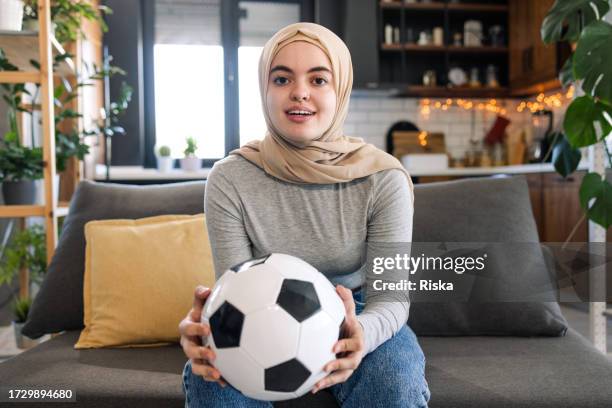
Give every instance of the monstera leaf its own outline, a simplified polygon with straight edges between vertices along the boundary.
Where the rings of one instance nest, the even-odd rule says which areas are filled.
[[[587,94],[601,98],[607,101],[612,101],[612,25],[604,21],[596,21],[585,27],[579,39],[574,57],[574,72],[576,79],[583,79],[582,88]]]
[[[596,173],[587,173],[583,179],[579,193],[581,206],[587,213],[587,217],[591,220],[607,229],[612,225],[612,185],[600,175]],[[589,202],[594,199],[593,203],[589,207]]]
[[[601,19],[608,11],[610,7],[607,0],[556,0],[553,6],[544,19],[541,28],[541,35],[544,42],[548,44],[558,41],[565,41],[576,42],[580,36],[581,30],[593,21]],[[567,23],[567,31],[563,31],[564,27],[564,23]]]
[[[576,148],[581,147],[585,147],[596,143],[612,132],[612,107],[603,101],[596,101],[588,95],[584,95],[573,100],[567,109],[564,120],[564,130],[572,146]]]
[[[573,84],[575,80],[573,69],[574,69],[573,62],[573,53],[566,61],[559,73],[559,80],[564,88],[566,88]]]
[[[557,172],[565,178],[570,174],[574,172],[578,166],[581,158],[580,150],[572,147],[566,137],[562,132],[553,134],[555,142],[552,152],[552,162]]]

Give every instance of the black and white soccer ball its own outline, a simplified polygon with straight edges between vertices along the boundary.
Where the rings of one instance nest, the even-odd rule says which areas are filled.
[[[215,285],[203,309],[202,321],[210,323],[211,335],[204,339],[217,356],[214,364],[225,380],[248,397],[261,400],[274,401],[296,398],[310,391],[317,382],[328,374],[322,370],[326,364],[336,358],[332,350],[334,345],[339,338],[340,328],[345,316],[345,308],[334,287],[326,277],[305,261],[289,255],[274,253],[264,257],[247,261],[226,271]]]

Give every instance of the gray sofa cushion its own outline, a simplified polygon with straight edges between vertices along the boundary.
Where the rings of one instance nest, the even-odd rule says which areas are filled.
[[[565,337],[514,338],[510,337],[420,337],[419,341],[426,356],[426,377],[432,394],[430,406],[455,408],[480,407],[496,407],[563,408],[567,407],[602,408],[612,406],[612,394],[606,385],[612,377],[612,361],[597,351],[579,334],[570,329]],[[0,365],[0,377],[3,385],[40,388],[69,387],[76,392],[78,405],[94,408],[184,407],[184,398],[181,385],[181,374],[186,358],[178,346],[142,349],[108,349],[74,350],[72,346],[77,340],[79,331],[65,333]],[[330,394],[323,392],[313,396],[309,395],[299,399],[275,404],[281,407],[336,407],[335,402]],[[75,403],[67,403],[66,408],[74,407]],[[19,404],[24,407],[32,405]]]
[[[165,214],[197,214],[203,212],[203,206],[205,182],[191,182],[163,185],[136,186],[98,183],[83,181],[79,185],[71,202],[69,214],[65,220],[55,253],[39,292],[34,301],[27,321],[22,332],[32,338],[37,338],[47,333],[52,333],[83,328],[83,283],[85,248],[84,225],[91,220],[97,220],[119,218],[133,219]]]
[[[182,371],[187,359],[179,345],[174,346],[147,348],[93,349],[75,350],[73,346],[78,338],[80,331],[71,331],[64,333],[36,347],[0,364],[0,375],[2,386],[13,386],[21,388],[71,389],[75,392],[78,403],[50,404],[54,407],[123,408],[158,408],[184,407],[184,396],[182,388]],[[292,402],[289,406],[296,408],[337,406],[331,394],[323,392],[314,396],[310,394]],[[32,405],[20,403],[18,407],[45,406],[49,404]]]
[[[481,178],[419,185],[415,187],[415,205],[413,239],[414,243],[427,242],[456,242],[515,243],[508,246],[508,253],[493,244],[497,255],[488,276],[476,275],[473,294],[480,292],[480,300],[485,293],[503,292],[511,289],[508,283],[530,287],[541,286],[544,281],[553,289],[555,288],[540,247],[538,234],[532,212],[526,180],[523,176],[499,178]],[[521,336],[544,335],[558,336],[566,333],[567,324],[556,302],[427,302],[427,296],[419,293],[419,301],[412,302],[410,311],[409,324],[417,335],[517,335]],[[510,273],[516,275],[509,279],[503,279]]]

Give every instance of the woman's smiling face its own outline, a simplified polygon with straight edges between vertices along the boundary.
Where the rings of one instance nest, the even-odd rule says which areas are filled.
[[[277,130],[286,139],[301,144],[319,138],[330,127],[335,113],[337,98],[334,86],[331,64],[326,54],[319,47],[304,41],[297,41],[283,47],[274,58],[271,64],[270,69],[266,102],[271,121]]]

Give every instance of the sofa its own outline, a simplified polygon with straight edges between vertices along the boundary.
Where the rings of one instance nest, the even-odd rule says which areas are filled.
[[[174,213],[196,214],[203,212],[204,182],[189,182],[166,185],[130,186],[83,181],[79,186],[71,203],[70,212],[64,224],[54,258],[33,307],[24,332],[32,337],[54,332],[61,334],[0,364],[0,389],[19,388],[72,389],[76,395],[77,406],[96,407],[184,407],[181,372],[187,359],[178,344],[151,348],[112,348],[77,350],[73,348],[82,327],[82,280],[78,275],[83,258],[83,224],[93,219],[132,218]],[[592,347],[588,341],[567,325],[555,302],[474,305],[471,310],[463,304],[412,303],[409,323],[418,336],[426,358],[426,376],[431,392],[430,407],[612,407],[612,361]],[[537,233],[531,209],[526,181],[522,176],[502,178],[482,178],[415,186],[414,241],[460,241],[469,238],[484,242],[537,241]],[[325,391],[294,400],[275,403],[278,407],[336,407],[335,399]],[[513,273],[521,264],[513,258],[513,266],[501,266],[505,273]],[[550,254],[543,251],[547,269],[551,264]],[[46,405],[23,402],[20,407]],[[70,280],[65,274],[67,270],[76,271]],[[74,407],[73,402],[52,405]]]

